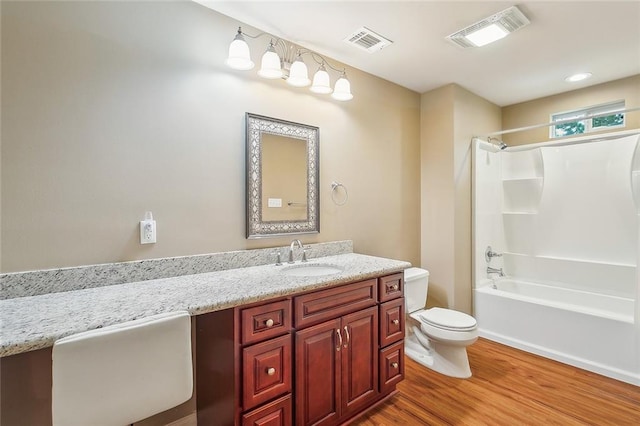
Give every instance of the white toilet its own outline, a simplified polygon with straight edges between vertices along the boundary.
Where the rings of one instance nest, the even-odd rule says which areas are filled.
[[[476,341],[478,336],[476,320],[471,316],[455,310],[439,308],[424,309],[428,290],[429,271],[418,268],[409,268],[404,271],[405,287],[405,301],[407,321],[405,344],[405,354],[411,358],[427,367],[445,375],[458,378],[468,378],[472,376],[465,347]]]

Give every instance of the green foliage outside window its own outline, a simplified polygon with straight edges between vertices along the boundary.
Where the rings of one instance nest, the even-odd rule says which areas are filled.
[[[566,123],[555,125],[555,136],[558,137],[573,135],[577,134],[581,134],[585,132],[585,125],[584,121],[577,121],[573,122]]]
[[[625,117],[623,113],[612,114],[600,117],[586,119],[581,117],[598,114],[606,111],[602,111],[602,107],[593,107],[567,113],[556,114],[552,116],[552,120],[557,121],[569,119],[576,119],[573,121],[557,124],[552,127],[551,137],[555,138],[581,134],[609,127],[613,127],[624,126],[625,122]],[[624,108],[624,102],[619,105],[607,105],[607,107],[614,109],[620,109]]]
[[[614,114],[608,116],[593,118],[592,121],[592,128],[601,127],[607,127],[623,125],[624,123],[624,114]]]

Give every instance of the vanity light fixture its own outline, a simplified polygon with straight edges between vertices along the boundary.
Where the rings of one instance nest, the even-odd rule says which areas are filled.
[[[349,80],[347,78],[345,69],[335,68],[322,56],[313,51],[296,46],[280,38],[271,40],[261,60],[261,67],[257,74],[261,77],[271,79],[284,78],[289,85],[296,87],[305,87],[311,85],[310,90],[315,93],[322,94],[329,94],[333,92],[332,98],[341,101],[347,101],[353,99]],[[263,33],[253,36],[243,32],[240,26],[236,35],[229,47],[229,55],[225,63],[234,70],[251,70],[255,65],[250,56],[250,50],[244,36],[254,39],[269,34]],[[301,57],[308,54],[319,67],[313,77],[313,81],[309,78],[307,66]],[[327,68],[340,74],[333,88],[331,86],[331,78]]]
[[[446,37],[450,41],[463,48],[476,47],[481,47],[505,37],[509,34],[529,24],[529,19],[515,6],[511,7],[466,27]]]

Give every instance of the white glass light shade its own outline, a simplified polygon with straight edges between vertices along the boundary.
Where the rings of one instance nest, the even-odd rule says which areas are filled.
[[[313,82],[310,90],[315,93],[322,94],[328,94],[332,92],[330,85],[330,78],[324,67],[325,66],[321,66],[319,70],[315,74],[313,78]]]
[[[308,70],[306,64],[299,58],[295,60],[291,66],[289,76],[286,81],[290,85],[296,87],[304,87],[308,86],[311,82],[308,76]]]
[[[350,83],[348,79],[343,75],[336,81],[334,90],[332,94],[333,98],[340,101],[347,101],[353,99],[353,96],[350,89]]]
[[[249,70],[253,68],[255,64],[251,61],[249,47],[241,34],[237,34],[235,38],[231,43],[229,47],[229,54],[225,64],[232,68],[239,70]]]
[[[261,68],[258,72],[258,75],[264,78],[270,79],[274,79],[281,78],[283,74],[281,67],[280,58],[271,44],[266,51],[262,57],[261,64]]]

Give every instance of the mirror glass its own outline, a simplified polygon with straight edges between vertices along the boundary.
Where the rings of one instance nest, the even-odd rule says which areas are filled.
[[[247,238],[253,239],[279,236],[288,234],[319,233],[318,176],[319,148],[319,131],[317,127],[246,113],[247,185]]]

